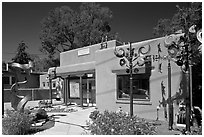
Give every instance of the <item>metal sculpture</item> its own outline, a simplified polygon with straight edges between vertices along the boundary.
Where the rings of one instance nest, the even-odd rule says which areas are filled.
[[[18,90],[19,86],[28,82],[28,77],[23,81],[19,81],[22,70],[25,71],[27,76],[30,76],[30,71],[32,66],[32,62],[29,62],[29,64],[10,63],[9,65],[10,71],[14,73],[15,81],[15,82],[11,87],[11,105],[16,111],[20,111],[23,112],[24,110],[24,108],[26,104],[31,97],[29,96],[31,95],[23,96],[19,96],[18,94]]]
[[[186,131],[190,131],[190,119],[192,103],[191,95],[192,97],[192,91],[190,91],[192,86],[190,82],[191,78],[191,68],[193,64],[192,63],[192,52],[193,54],[192,46],[194,45],[195,41],[193,33],[196,33],[196,37],[197,39],[201,44],[198,48],[198,51],[201,52],[202,43],[202,28],[198,27],[195,25],[194,25],[189,28],[188,27],[188,23],[186,23],[186,19],[185,18],[181,18],[185,21],[184,28],[184,34],[180,34],[182,35],[176,39],[175,35],[171,35],[167,37],[166,38],[165,42],[166,46],[165,46],[168,50],[169,56],[176,61],[173,61],[179,66],[185,75],[186,77],[186,81],[187,85],[185,98],[186,108]]]
[[[135,48],[132,48],[132,44],[130,42],[129,45],[129,49],[128,47],[126,52],[125,49],[121,48],[120,47],[117,51],[116,46],[114,53],[116,57],[121,58],[119,63],[121,67],[122,66],[126,65],[127,69],[126,68],[126,72],[130,74],[130,116],[133,116],[133,70],[136,74],[138,72],[138,68],[137,70],[136,66],[143,66],[146,62],[145,58],[146,59],[145,55],[149,53],[151,49],[150,45],[148,45],[148,48],[146,47],[147,45],[139,47],[139,49],[138,49],[136,54],[135,50],[136,52]]]
[[[159,101],[159,107],[161,107],[161,105],[164,109],[164,116],[167,121],[167,99],[165,98],[166,94],[165,87],[163,82],[162,80],[161,85],[162,99],[162,101]]]

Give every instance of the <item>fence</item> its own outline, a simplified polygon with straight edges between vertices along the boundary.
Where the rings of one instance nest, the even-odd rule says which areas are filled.
[[[50,99],[50,93],[49,89],[44,89],[34,88],[30,88],[28,89],[19,89],[18,92],[19,94],[17,95],[24,96],[29,95],[31,96],[31,100],[43,100]],[[11,97],[10,92],[11,92],[10,89],[5,89],[3,90],[4,92],[4,102],[10,102],[10,95]],[[52,95],[53,99],[56,98],[54,93],[56,92],[56,89],[52,89]]]

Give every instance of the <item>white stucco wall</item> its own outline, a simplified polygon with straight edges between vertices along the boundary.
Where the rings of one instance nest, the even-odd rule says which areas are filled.
[[[116,111],[120,106],[125,111],[129,112],[129,101],[125,101],[117,100],[117,96],[116,91],[117,90],[116,83],[116,73],[113,73],[113,70],[124,69],[127,67],[122,68],[119,64],[119,60],[114,54],[114,48],[110,48],[108,49],[100,50],[96,52],[96,92],[96,104],[99,110],[103,111],[104,110]],[[166,97],[168,97],[168,88],[167,69],[168,69],[167,65],[167,61],[163,61],[162,68],[162,73],[158,72],[158,62],[152,62],[152,65],[154,68],[151,73],[150,80],[150,101],[134,101],[134,106],[133,110],[135,114],[141,117],[152,119],[156,119],[156,109],[159,104],[159,100],[162,101],[161,86],[161,81],[163,81],[165,86],[166,93]],[[161,55],[167,55],[167,50],[164,46],[164,38],[160,38],[158,39],[150,40],[142,42],[132,44],[133,47],[138,48],[141,46],[150,45],[151,49],[149,55],[158,55],[158,50],[157,46],[160,42],[161,49],[162,51]],[[175,63],[171,62],[172,72],[172,95],[174,95],[178,90],[180,82],[180,69]],[[163,108],[161,108],[159,112],[160,114],[160,119],[164,119]],[[122,48],[126,47],[129,45],[121,46]]]

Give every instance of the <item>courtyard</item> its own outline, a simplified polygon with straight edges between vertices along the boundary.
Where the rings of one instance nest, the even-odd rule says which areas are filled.
[[[58,108],[63,108],[72,109],[76,111],[70,112],[56,112],[58,111],[50,112],[48,110],[47,114],[50,116],[52,115],[55,119],[55,123],[53,127],[50,128],[39,132],[33,134],[35,135],[90,135],[90,131],[88,128],[87,122],[91,120],[89,117],[91,113],[92,112],[96,110],[96,107],[93,106],[81,108],[81,107],[75,104],[65,107],[61,102],[54,100],[53,101],[53,107],[57,109]],[[154,123],[154,125],[156,128],[156,135],[177,135],[182,134],[181,129],[180,131],[175,128],[175,130],[168,130],[168,122],[166,121],[146,120],[147,121],[151,121],[149,122]],[[38,106],[39,101],[29,101],[26,106],[25,108],[30,108]],[[5,109],[12,109],[10,105],[12,105],[9,103],[4,103]]]

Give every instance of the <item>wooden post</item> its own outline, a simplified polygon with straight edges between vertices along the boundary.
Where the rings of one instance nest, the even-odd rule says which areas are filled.
[[[83,96],[82,83],[82,74],[80,77],[79,75],[80,79],[79,87],[80,97],[80,106],[83,107]]]
[[[52,103],[52,80],[50,75],[49,78],[49,85],[50,95],[51,105]]]

